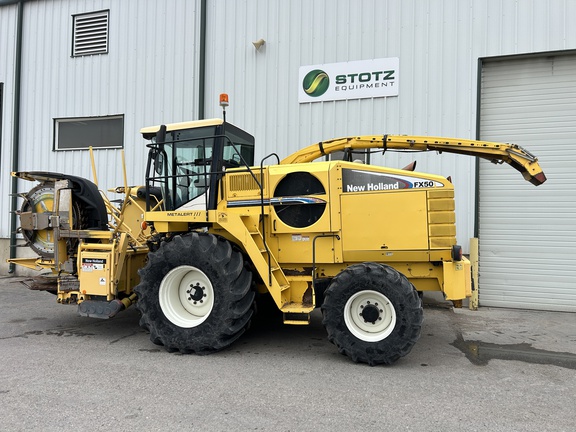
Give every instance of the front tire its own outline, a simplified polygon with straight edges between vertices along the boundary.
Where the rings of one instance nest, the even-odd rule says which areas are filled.
[[[139,271],[141,282],[135,289],[138,296],[137,308],[142,314],[140,325],[150,331],[150,338],[155,344],[162,345],[169,351],[178,351],[185,353],[207,354],[226,348],[241,336],[249,324],[253,311],[254,292],[252,288],[252,274],[246,267],[241,253],[233,249],[231,244],[226,240],[211,234],[195,232],[176,237],[171,241],[162,243],[157,251],[149,253],[147,265]]]
[[[344,270],[334,278],[325,293],[325,299],[322,306],[323,322],[328,334],[329,341],[335,344],[341,353],[346,355],[356,362],[366,363],[370,365],[389,364],[408,354],[420,335],[423,314],[421,302],[416,290],[406,277],[391,267],[375,263],[354,264]]]

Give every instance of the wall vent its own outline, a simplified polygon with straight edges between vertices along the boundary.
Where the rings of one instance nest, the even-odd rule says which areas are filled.
[[[72,55],[73,57],[89,55],[104,54],[108,53],[109,10],[102,11],[77,15],[73,15],[73,38]]]

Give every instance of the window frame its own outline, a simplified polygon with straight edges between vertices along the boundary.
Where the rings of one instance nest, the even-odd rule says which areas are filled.
[[[52,150],[57,152],[60,151],[67,151],[88,150],[91,145],[93,150],[118,149],[124,149],[125,117],[124,114],[113,114],[115,115],[97,116],[73,117],[69,117],[53,118],[53,146]],[[78,122],[105,121],[103,120],[122,120],[121,128],[120,145],[96,145],[90,144],[85,146],[69,147],[60,147],[60,132],[59,125],[63,123]]]

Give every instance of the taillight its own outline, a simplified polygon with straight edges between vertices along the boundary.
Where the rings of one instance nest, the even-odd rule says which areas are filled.
[[[459,245],[453,245],[452,247],[452,251],[451,253],[453,261],[461,261],[463,256],[462,249],[463,248]]]

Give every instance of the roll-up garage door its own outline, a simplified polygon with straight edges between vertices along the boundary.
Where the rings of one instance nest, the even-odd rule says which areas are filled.
[[[494,61],[483,61],[481,74],[480,111],[480,138],[484,140],[517,143],[536,155],[548,179],[546,183],[536,187],[525,181],[518,172],[508,166],[497,166],[485,161],[480,162],[479,179],[479,222],[478,226],[480,250],[479,275],[480,306],[490,306],[576,312],[576,54],[513,58]]]

